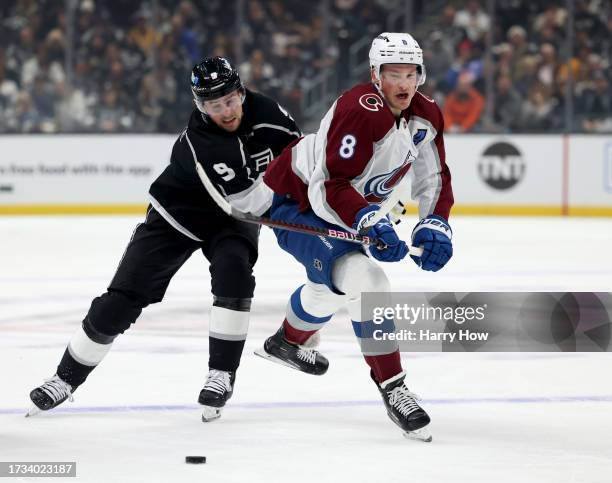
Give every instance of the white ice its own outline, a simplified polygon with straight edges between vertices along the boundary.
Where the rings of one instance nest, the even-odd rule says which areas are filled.
[[[234,395],[221,420],[202,424],[196,400],[207,370],[207,315],[211,301],[208,265],[197,252],[174,279],[163,302],[147,308],[135,326],[117,340],[110,354],[76,393],[74,402],[33,418],[23,418],[29,405],[28,392],[52,374],[73,331],[79,326],[92,298],[105,290],[139,217],[0,217],[0,461],[76,461],[78,478],[83,481],[333,482],[569,482],[608,483],[612,477],[612,358],[609,353],[542,353],[402,354],[408,385],[419,395],[432,418],[433,443],[408,442],[387,417],[358,348],[346,313],[339,313],[323,331],[321,350],[331,359],[330,371],[322,377],[308,376],[254,357],[252,351],[281,323],[288,294],[304,280],[301,267],[277,247],[270,230],[263,228],[252,321]],[[455,255],[448,267],[436,274],[420,272],[411,260],[385,266],[395,291],[612,291],[612,223],[605,219],[520,218],[459,218],[454,218]],[[186,465],[185,455],[206,455],[206,465]],[[414,220],[405,220],[399,230],[407,237]]]

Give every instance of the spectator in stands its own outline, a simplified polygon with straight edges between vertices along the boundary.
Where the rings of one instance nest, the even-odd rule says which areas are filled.
[[[546,132],[550,130],[553,124],[553,120],[551,114],[554,110],[556,105],[556,100],[551,96],[548,88],[541,83],[537,83],[530,88],[527,99],[523,102],[522,109],[522,113],[521,126],[528,132]]]
[[[20,74],[24,64],[36,55],[36,46],[33,29],[27,24],[20,29],[18,42],[13,43],[7,47],[7,70]]]
[[[603,72],[599,71],[594,71],[592,83],[588,87],[584,89],[577,102],[578,111],[582,120],[582,128],[587,132],[599,132],[612,111],[612,91],[610,87],[610,83]]]
[[[582,0],[577,0],[575,5],[574,22],[575,29],[578,31],[585,32],[590,38],[606,40],[609,45],[610,39],[610,30],[597,14],[589,8],[589,2]],[[610,6],[608,3],[608,15],[610,21]]]
[[[158,63],[152,73],[154,78],[153,82],[157,90],[157,101],[161,110],[161,115],[157,128],[165,132],[171,132],[176,125],[180,126],[184,121],[184,113],[178,112],[174,108],[177,97],[177,82],[170,68],[172,56],[172,52],[166,48],[162,48],[159,53]]]
[[[478,0],[467,0],[466,8],[457,12],[454,21],[454,26],[464,29],[470,41],[475,44],[484,43],[484,37],[490,27],[490,19],[488,14],[484,12]]]
[[[15,105],[19,91],[17,83],[13,80],[7,77],[6,60],[6,55],[4,50],[0,46],[0,132],[11,130],[13,127],[10,122],[11,118],[14,117],[14,113]]]
[[[21,70],[20,83],[22,88],[30,88],[33,84],[36,77],[44,75],[49,83],[54,84],[65,80],[65,75],[63,65],[55,60],[50,62],[47,44],[44,43],[38,46],[36,55],[24,63]]]
[[[41,127],[44,127],[45,132],[54,132],[57,130],[55,118],[55,105],[58,83],[50,83],[45,75],[41,73],[35,77],[31,90],[31,95],[33,106],[41,118]]]
[[[558,49],[565,37],[567,21],[567,11],[554,3],[550,3],[543,12],[536,16],[533,26],[534,36],[537,44],[549,43]]]
[[[529,54],[529,46],[527,38],[527,33],[525,29],[519,25],[514,25],[507,31],[507,39],[512,51],[512,60],[511,62],[514,69],[524,57]]]
[[[548,43],[541,45],[540,50],[539,64],[537,70],[537,77],[539,82],[548,87],[552,87],[557,74],[558,68],[559,66],[557,60],[555,47],[551,43]]]
[[[446,41],[442,32],[438,30],[434,30],[430,34],[426,42],[424,42],[423,51],[424,61],[427,68],[427,74],[430,78],[437,79],[442,79],[449,70],[453,62],[454,54],[454,46]]]
[[[21,91],[18,95],[16,100],[15,115],[14,123],[12,123],[12,131],[22,133],[37,133],[41,132],[41,119],[39,114],[33,106],[30,94],[26,91]]]
[[[185,21],[184,17],[179,12],[178,14],[173,15],[171,21],[171,31],[169,35],[173,38],[173,42],[172,42],[176,49],[180,49],[187,54],[191,64],[195,64],[202,56],[200,44],[199,34],[194,26],[189,21]],[[167,45],[165,41],[163,45]]]
[[[441,32],[442,36],[442,43],[449,46],[453,51],[460,42],[466,38],[466,34],[464,29],[457,26],[455,20],[457,12],[455,7],[449,3],[443,9],[441,13],[440,18],[436,26],[436,30]]]
[[[246,21],[241,33],[245,42],[247,53],[250,53],[252,49],[258,48],[266,52],[271,52],[272,34],[274,28],[260,0],[248,0],[246,15]]]
[[[59,132],[86,132],[91,130],[95,122],[95,119],[91,111],[92,104],[81,89],[68,86],[66,82],[61,82],[55,87],[59,98],[56,104],[56,119]]]
[[[444,79],[444,87],[446,92],[453,90],[456,86],[460,75],[465,72],[467,72],[471,74],[472,83],[480,80],[483,73],[483,61],[482,57],[474,56],[470,42],[464,41],[459,44],[457,56],[448,70]]]
[[[138,100],[136,110],[137,115],[135,127],[142,132],[156,132],[158,120],[161,115],[162,111],[157,100],[158,93],[154,83],[154,77],[151,75],[147,75],[143,78],[138,91]]]
[[[515,67],[513,63],[514,54],[512,45],[506,42],[504,42],[493,47],[492,52],[495,56],[496,61],[495,64],[495,77],[505,76],[512,77],[515,72]]]
[[[106,133],[114,133],[127,131],[134,125],[134,120],[131,112],[124,108],[119,102],[119,93],[114,87],[109,87],[104,92],[102,98],[102,104],[99,109],[97,115],[97,122],[94,130]]]
[[[513,87],[511,77],[507,75],[502,75],[497,79],[496,86],[495,102],[493,113],[493,120],[497,131],[506,132],[520,131],[521,113],[521,109],[522,99],[520,95]]]
[[[467,71],[459,75],[456,89],[449,94],[446,99],[443,108],[445,128],[448,132],[456,132],[463,133],[473,131],[481,117],[483,106],[484,108],[484,98],[473,86],[473,75]]]
[[[271,63],[267,62],[265,59],[265,55],[261,49],[254,49],[251,54],[248,61],[242,63],[238,69],[244,82],[248,84],[250,89],[260,92],[269,92],[273,89],[272,85],[275,80],[275,70]]]
[[[128,36],[139,48],[146,57],[150,57],[153,53],[153,49],[159,46],[161,38],[150,23],[151,15],[144,7],[135,15],[135,25],[129,32]]]
[[[531,55],[527,55],[518,61],[514,75],[514,86],[519,93],[523,98],[527,97],[529,91],[532,85],[534,85],[538,80],[537,76],[538,62],[538,57]]]
[[[495,0],[495,10],[496,14],[495,23],[500,25],[501,32],[507,32],[512,26],[526,23],[526,21],[531,15],[533,10],[538,10],[537,2],[533,2],[532,0]]]

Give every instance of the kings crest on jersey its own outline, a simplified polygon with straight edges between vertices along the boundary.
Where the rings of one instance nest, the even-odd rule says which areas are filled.
[[[380,203],[390,196],[394,189],[403,189],[406,183],[400,183],[412,168],[411,197],[418,201],[420,218],[434,213],[447,218],[453,202],[450,174],[445,161],[442,114],[435,102],[417,91],[409,108],[396,118],[375,87],[369,83],[356,86],[339,97],[322,120],[318,132],[306,136],[283,152],[268,168],[264,180],[276,193],[290,196],[300,203],[300,209],[304,211],[310,208],[320,217],[331,223],[350,229],[358,210],[372,203]]]
[[[244,115],[238,131],[228,132],[218,126],[195,108],[192,113],[187,128],[180,134],[173,147],[170,163],[152,185],[149,192],[152,205],[170,224],[191,238],[202,238],[209,228],[210,216],[225,216],[204,188],[195,169],[195,162],[200,163],[221,194],[239,210],[260,215],[270,207],[272,193],[262,181],[262,176],[272,159],[283,151],[285,147],[301,136],[299,129],[289,114],[272,99],[246,89],[244,104]]]

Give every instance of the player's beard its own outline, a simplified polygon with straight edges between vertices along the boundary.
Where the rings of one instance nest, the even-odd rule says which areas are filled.
[[[226,120],[221,118],[218,123],[221,127],[227,131],[232,132],[236,131],[239,127],[243,116],[241,112],[239,115],[235,115]],[[231,122],[225,122],[229,120]]]

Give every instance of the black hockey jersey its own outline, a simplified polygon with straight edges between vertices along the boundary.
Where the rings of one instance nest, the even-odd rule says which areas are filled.
[[[219,127],[196,109],[192,112],[187,128],[180,134],[174,145],[169,165],[151,186],[149,192],[151,204],[171,225],[192,239],[204,240],[212,225],[220,222],[227,216],[208,194],[196,172],[195,162],[200,163],[213,183],[229,202],[239,210],[259,215],[265,212],[270,206],[272,193],[262,180],[266,167],[289,144],[299,138],[301,134],[295,122],[286,111],[270,98],[247,89],[243,107],[244,114],[239,129],[231,133]]]

